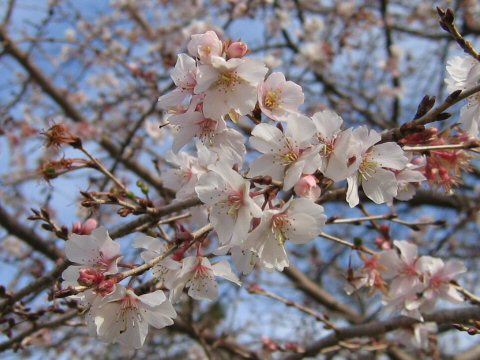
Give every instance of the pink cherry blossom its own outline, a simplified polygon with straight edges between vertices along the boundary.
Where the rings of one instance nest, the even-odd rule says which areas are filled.
[[[189,52],[191,56],[199,58],[202,64],[211,64],[211,58],[215,56],[221,56],[223,51],[223,43],[219,39],[217,35],[214,31],[208,31],[203,34],[198,34],[192,35],[190,40],[187,46]]]

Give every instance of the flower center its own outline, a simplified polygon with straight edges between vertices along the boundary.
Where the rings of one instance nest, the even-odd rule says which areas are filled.
[[[286,241],[286,237],[284,232],[284,228],[288,225],[289,221],[288,217],[284,214],[277,214],[272,217],[272,223],[271,228],[278,243],[278,244],[282,246],[285,242]]]
[[[221,88],[225,92],[226,92],[240,82],[240,78],[235,71],[231,71],[229,72],[225,72],[219,75],[216,85]]]
[[[373,161],[368,155],[363,158],[358,171],[360,176],[360,181],[362,178],[366,180],[369,178],[373,177],[376,172],[377,166],[378,168],[378,163],[374,161]]]
[[[265,107],[269,109],[274,109],[278,107],[280,103],[280,97],[281,91],[277,90],[277,91],[272,90],[268,90],[265,96],[264,101]]]
[[[243,193],[240,191],[235,191],[231,193],[230,193],[227,198],[227,204],[230,206],[228,211],[227,214],[231,216],[236,216],[239,210],[243,204]]]

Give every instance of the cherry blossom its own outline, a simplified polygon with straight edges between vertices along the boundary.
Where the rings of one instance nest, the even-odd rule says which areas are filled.
[[[191,56],[198,57],[202,64],[210,64],[213,56],[217,57],[222,55],[223,49],[223,43],[219,39],[217,35],[214,31],[208,31],[203,34],[198,34],[192,35],[190,40],[187,46],[189,52]]]
[[[121,257],[120,249],[120,245],[111,240],[107,230],[102,226],[92,231],[90,235],[84,235],[72,234],[69,240],[65,244],[65,252],[68,259],[72,262],[81,265],[77,268],[92,268],[101,272],[105,275],[114,274],[118,272],[117,264]]]
[[[312,120],[316,128],[316,137],[315,141],[323,145],[320,152],[321,162],[319,169],[325,176],[335,181],[339,181],[344,179],[349,175],[348,164],[348,159],[355,155],[355,151],[354,147],[350,146],[352,133],[352,128],[341,132],[341,126],[344,120],[337,114],[329,109],[316,113],[312,116]]]
[[[215,119],[220,119],[225,115],[233,111],[237,114],[241,115],[245,115],[251,112],[255,107],[257,100],[257,92],[256,88],[258,84],[265,76],[267,69],[264,64],[258,61],[250,59],[243,59],[233,58],[228,61],[221,57],[213,56],[211,59],[211,65],[200,65],[198,69],[197,82],[194,91],[196,94],[205,93],[203,105],[203,112],[206,118]]]
[[[216,231],[222,244],[234,244],[239,245],[243,243],[250,228],[250,223],[253,217],[260,217],[262,212],[260,208],[249,195],[250,187],[250,182],[246,180],[239,174],[220,161],[217,165],[209,167],[211,171],[201,177],[195,189],[200,199],[206,204],[212,207],[210,214],[210,220]]]
[[[279,72],[274,72],[263,82],[258,85],[258,97],[259,105],[263,113],[272,119],[279,121],[286,119],[282,118],[289,113],[293,113],[298,111],[298,107],[304,102],[304,95],[300,86],[291,81],[286,81],[285,76]]]
[[[215,277],[221,277],[238,285],[241,284],[237,276],[231,270],[229,263],[225,261],[220,261],[212,265],[206,257],[198,256],[191,256],[182,259],[182,268],[173,285],[170,298],[174,303],[178,301],[185,287],[188,287],[188,295],[194,299],[199,300],[203,299],[214,300],[218,297],[218,286]]]
[[[151,272],[156,279],[168,289],[172,289],[175,280],[179,275],[182,265],[182,263],[174,258],[175,254],[174,255],[167,257],[151,268]],[[153,259],[166,253],[167,247],[163,242],[158,239],[144,235],[135,239],[132,245],[137,248],[147,249],[140,254],[140,255],[144,262],[148,262]]]
[[[172,319],[176,317],[176,313],[173,307],[161,290],[139,296],[134,293],[132,289],[117,285],[115,292],[105,298],[98,304],[93,319],[97,335],[102,339],[109,342],[117,342],[122,344],[129,348],[138,349],[142,347],[148,332],[149,325],[159,329],[174,324]]]
[[[463,302],[463,298],[460,293],[456,290],[450,282],[459,274],[466,272],[466,268],[462,261],[456,260],[450,260],[445,263],[442,259],[426,256],[424,256],[419,259],[420,265],[426,280],[426,288],[422,295],[426,301],[423,305],[423,308],[428,309],[432,309],[436,301],[440,299],[443,299],[454,303]]]
[[[359,203],[358,186],[361,185],[366,195],[373,201],[378,204],[392,201],[397,194],[398,188],[398,183],[393,170],[403,170],[409,161],[400,146],[395,143],[390,142],[374,145],[381,140],[381,136],[374,130],[369,130],[365,127],[361,127],[353,130],[352,137],[356,140],[349,145],[354,147],[356,155],[347,160],[350,163],[349,170],[355,169],[355,172],[347,178],[348,185],[347,194],[347,201],[352,208]]]
[[[251,163],[248,175],[251,177],[266,175],[271,176],[274,180],[283,181],[283,189],[287,190],[293,187],[300,178],[302,174],[312,174],[317,170],[320,164],[319,150],[320,146],[311,145],[311,140],[312,136],[315,132],[314,126],[311,120],[305,116],[291,114],[289,118],[285,134],[275,126],[263,123],[256,125],[253,131],[250,139],[250,143],[254,149],[264,154]]]
[[[458,56],[451,59],[447,62],[447,77],[445,81],[448,91],[451,92],[458,90],[464,90],[474,86],[480,84],[480,63],[470,56],[466,55],[464,56]],[[479,131],[480,115],[480,97],[479,92],[467,98],[467,105],[461,108],[460,117],[460,121],[464,126],[465,131],[473,136],[477,136]]]
[[[285,241],[289,240],[297,244],[304,244],[316,237],[320,232],[326,221],[326,217],[324,214],[323,207],[307,199],[301,198],[291,200],[279,209],[275,209],[265,210],[261,219],[260,223],[249,235],[245,244],[245,248],[248,248],[257,254],[263,267],[270,270],[275,269],[282,272],[284,267],[288,267],[289,263],[285,248]]]

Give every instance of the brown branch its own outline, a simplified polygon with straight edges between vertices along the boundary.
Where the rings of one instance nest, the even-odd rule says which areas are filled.
[[[63,324],[74,317],[78,314],[77,310],[73,310],[53,320],[41,323],[35,323],[28,329],[21,332],[15,336],[8,340],[0,344],[0,352],[5,351],[13,347],[24,339],[28,336],[32,334],[41,329],[57,328],[59,326]]]
[[[10,234],[14,235],[19,239],[27,244],[35,250],[41,253],[47,257],[53,260],[57,260],[63,257],[62,253],[53,243],[49,242],[38,235],[32,230],[26,227],[19,223],[17,219],[8,214],[6,210],[0,205],[0,225]]]
[[[354,323],[359,323],[362,321],[363,317],[350,307],[340,302],[333,296],[325,290],[320,287],[314,282],[308,278],[305,274],[292,265],[288,266],[290,267],[284,269],[282,273],[290,279],[298,289],[302,291],[316,301],[324,306],[328,309],[339,313],[345,316],[346,319]]]
[[[338,329],[336,332],[324,337],[307,347],[305,353],[292,355],[285,358],[285,360],[293,360],[302,359],[307,356],[312,356],[317,354],[323,349],[335,345],[340,341],[360,337],[376,337],[397,329],[414,325],[419,323],[419,321],[410,317],[398,316],[387,320],[381,321],[374,321],[360,325],[355,325]],[[480,320],[480,307],[467,307],[458,309],[446,309],[423,315],[425,322],[435,322],[438,324],[443,324],[467,322],[472,319]]]

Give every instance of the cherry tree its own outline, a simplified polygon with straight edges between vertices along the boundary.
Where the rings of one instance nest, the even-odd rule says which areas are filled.
[[[103,2],[3,0],[0,30],[1,97],[0,104],[0,263],[0,351],[10,356],[72,356],[76,357],[225,359],[380,358],[400,359],[479,358],[480,352],[475,337],[480,331],[478,264],[479,185],[480,59],[480,7],[476,1],[280,1],[148,1],[114,0]]]

